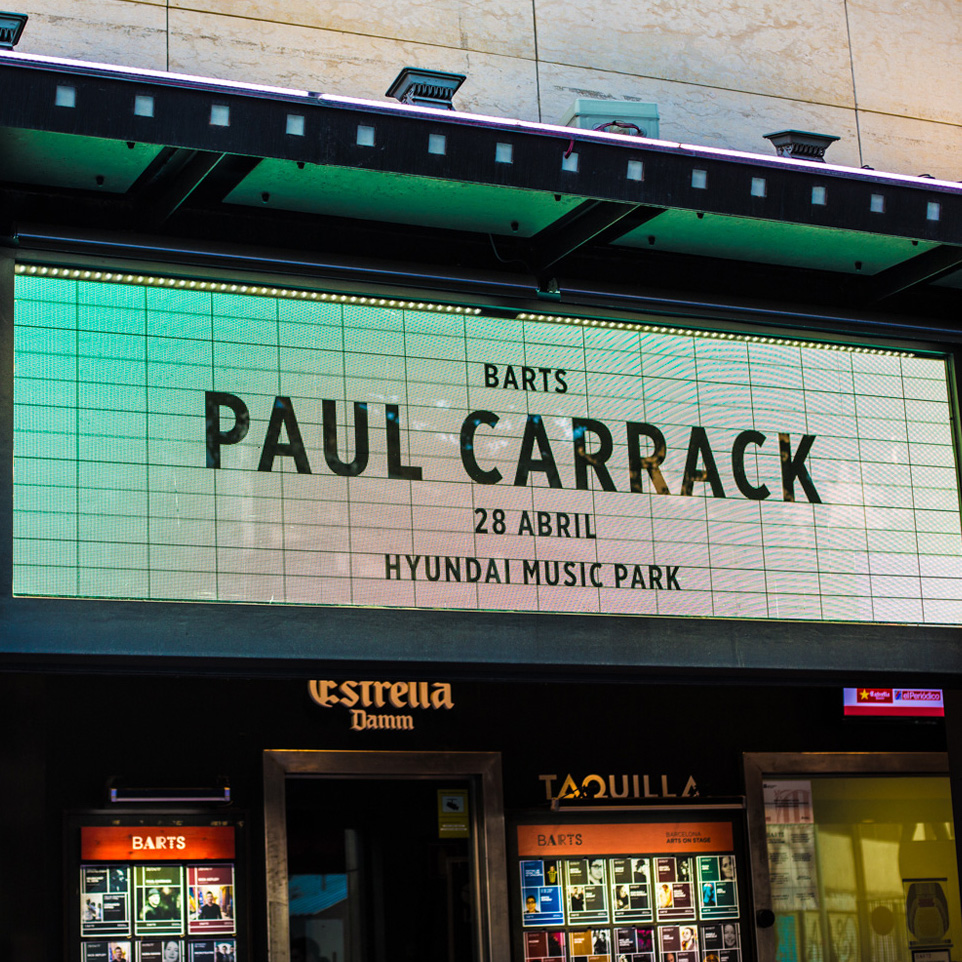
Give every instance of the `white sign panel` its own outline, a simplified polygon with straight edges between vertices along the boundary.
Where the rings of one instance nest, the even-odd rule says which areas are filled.
[[[813,346],[766,338],[670,331],[654,319],[639,327],[491,318],[477,311],[395,302],[226,286],[223,290],[149,278],[128,284],[42,275],[29,267],[16,279],[15,590],[18,594],[84,597],[947,624],[962,624],[962,553],[958,487],[945,362],[936,357]]]

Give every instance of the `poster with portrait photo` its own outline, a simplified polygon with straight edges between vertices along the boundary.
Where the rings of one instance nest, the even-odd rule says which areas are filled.
[[[138,865],[134,867],[134,882],[135,910],[134,931],[136,935],[182,935],[184,931],[184,869],[180,864]]]
[[[522,884],[522,918],[524,926],[564,925],[564,919],[562,898],[561,872],[557,860],[522,860],[520,864]]]
[[[588,922],[607,922],[609,918],[607,896],[607,874],[605,860],[601,857],[590,859],[565,860],[565,896],[568,924],[578,924]]]
[[[233,934],[235,930],[234,909],[234,870],[231,864],[212,865],[187,865],[188,906],[188,934]]]
[[[684,925],[663,926],[658,928],[659,948],[663,962],[671,955],[671,962],[700,962],[698,931],[696,925]]]
[[[163,939],[159,940],[146,940],[137,943],[137,962],[184,962],[184,947],[183,942],[177,939]]]
[[[131,942],[126,940],[119,941],[106,941],[84,942],[82,950],[82,962],[133,962],[131,955]]]
[[[611,962],[611,932],[606,929],[592,929],[587,931],[569,932],[570,962]]]
[[[650,922],[654,918],[651,900],[648,859],[632,857],[609,858],[609,872],[611,880],[611,903],[612,919],[615,923],[622,922]]]
[[[121,865],[107,865],[95,866],[83,865],[80,869],[80,904],[81,936],[129,936],[131,932],[131,921],[128,867]]]
[[[657,917],[659,921],[678,920],[694,920],[696,916],[694,865],[693,858],[661,857],[654,860],[654,883]]]
[[[614,936],[614,945],[617,962],[655,962],[655,938],[654,929],[645,927],[624,927],[615,929]]]
[[[712,856],[697,856],[699,907],[699,914],[702,919],[737,918],[738,909],[737,884],[735,878],[735,855]]]
[[[566,957],[566,932],[559,930],[550,931],[524,932],[524,956],[525,962],[563,962]]]
[[[707,925],[702,925],[700,930],[702,962],[740,962],[741,958],[740,949],[740,937],[739,926],[734,922],[723,922]]]
[[[236,962],[236,947],[234,939],[218,939],[214,940],[194,941],[188,942],[188,962]]]

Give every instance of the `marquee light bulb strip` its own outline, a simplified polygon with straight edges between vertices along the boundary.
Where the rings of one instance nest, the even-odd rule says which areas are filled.
[[[522,312],[517,315],[517,320],[550,323],[576,324],[591,327],[638,331],[646,333],[681,336],[703,339],[722,340],[759,344],[775,344],[794,347],[896,357],[914,357],[919,355],[912,352],[827,342],[806,341],[782,337],[706,330],[639,323],[630,323],[529,313]]]
[[[472,316],[483,315],[481,308],[431,302],[343,294],[230,282],[210,281],[140,274],[25,264],[17,264],[15,270],[17,274],[30,276],[165,288],[190,291],[235,294],[351,305],[413,310]],[[896,357],[914,357],[913,352],[827,342],[808,341],[763,335],[694,329],[642,323],[538,313],[518,312],[515,320],[667,335],[758,344],[777,344],[795,347]]]
[[[223,293],[369,306],[470,315],[482,314],[481,308],[355,295],[348,295],[238,283],[207,281],[159,276],[17,264],[15,273],[53,278],[122,284],[203,292]]]

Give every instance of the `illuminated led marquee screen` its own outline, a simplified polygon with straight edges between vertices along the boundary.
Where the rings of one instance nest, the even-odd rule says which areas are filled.
[[[487,316],[477,309],[220,284],[19,266],[16,282],[15,589],[17,595],[946,624],[962,624],[962,539],[946,365],[939,357],[664,328],[656,317],[641,325]]]

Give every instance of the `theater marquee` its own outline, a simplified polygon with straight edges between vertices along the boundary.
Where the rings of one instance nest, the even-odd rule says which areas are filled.
[[[653,316],[636,325],[537,317],[494,317],[472,308],[136,276],[21,267],[16,282],[15,593],[50,596],[957,624],[962,623],[962,537],[946,361],[936,356],[670,328]]]

